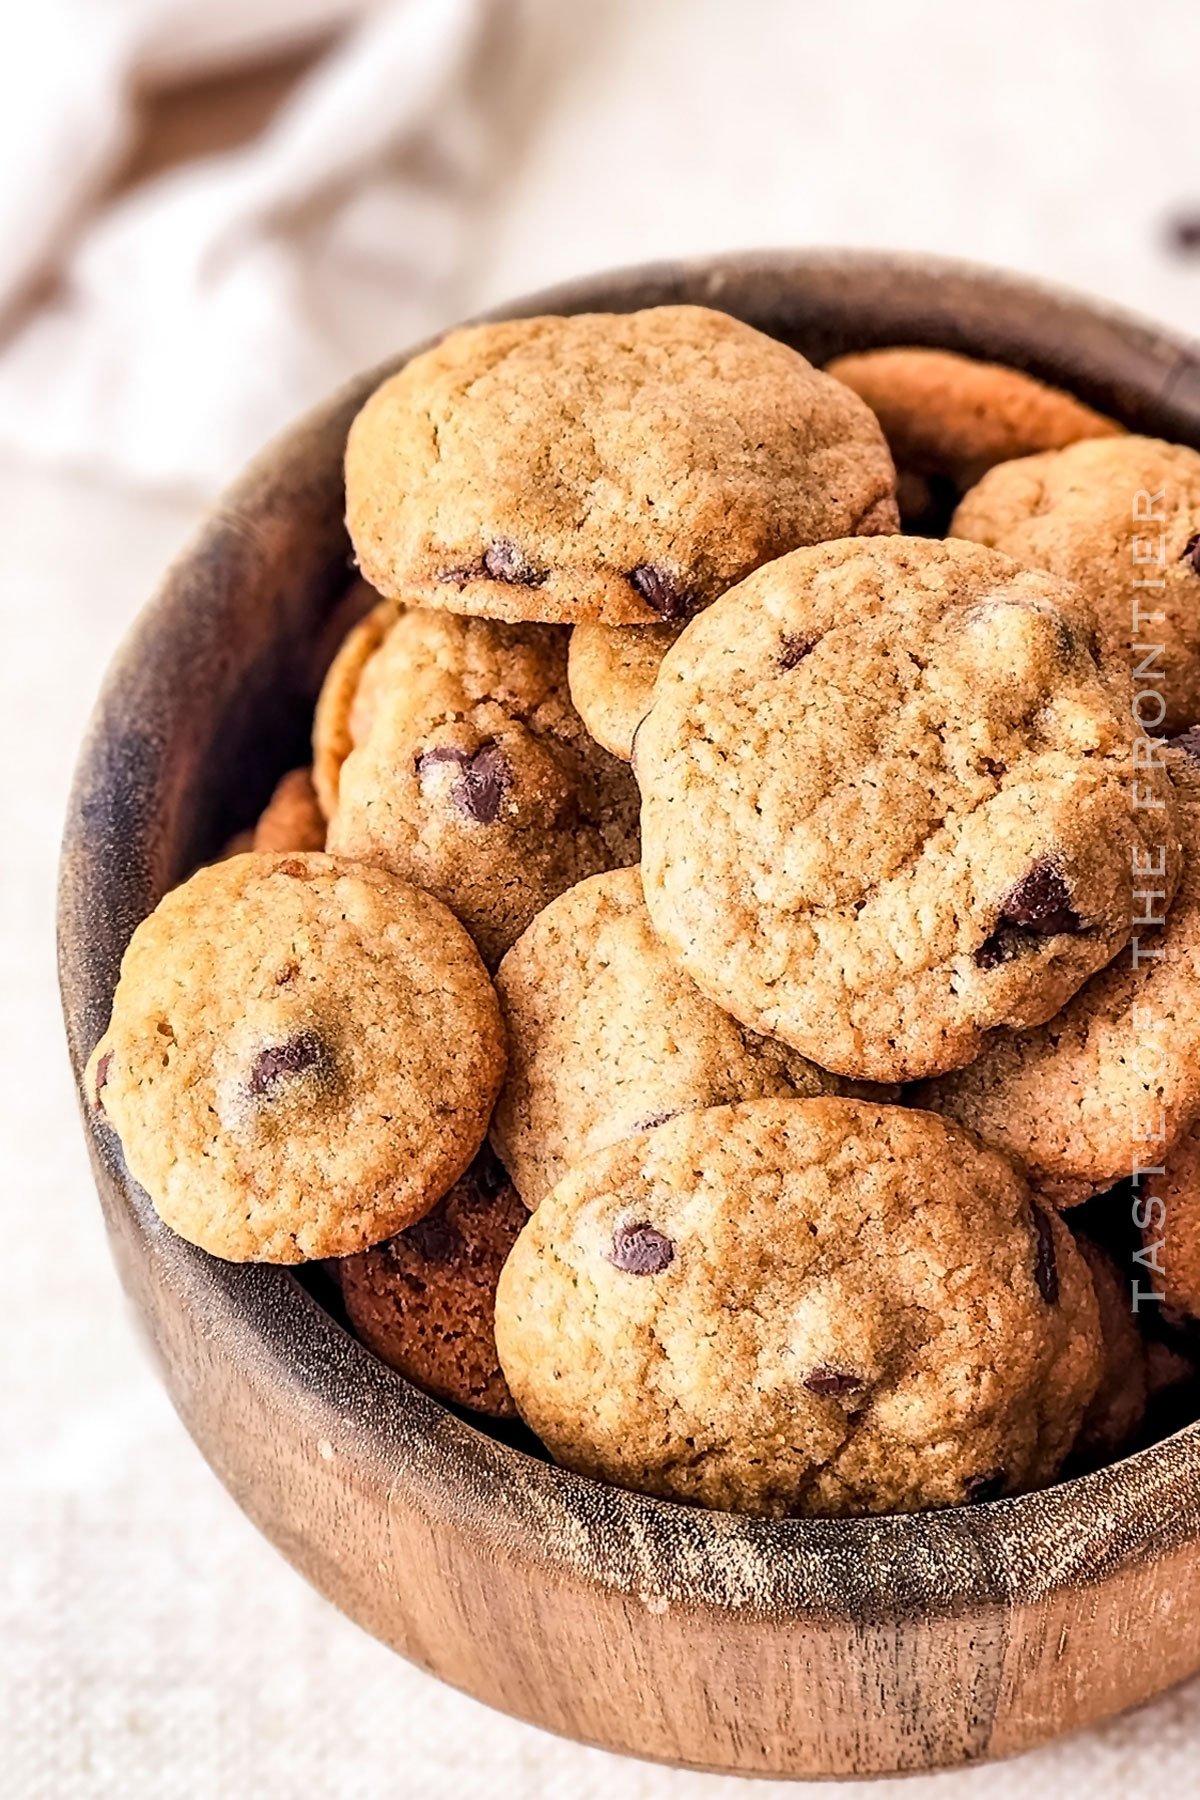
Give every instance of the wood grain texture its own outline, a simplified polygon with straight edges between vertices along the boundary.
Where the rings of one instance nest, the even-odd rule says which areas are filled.
[[[805,1776],[919,1771],[1011,1754],[1140,1702],[1200,1667],[1200,1425],[1110,1468],[1033,1496],[917,1518],[768,1522],[712,1514],[624,1493],[555,1469],[465,1424],[368,1356],[285,1270],[220,1264],[171,1235],[127,1174],[112,1132],[84,1112],[91,1156],[117,1262],[187,1429],[246,1512],[320,1591],[404,1656],[491,1704],[574,1738],[675,1764],[734,1772]],[[279,774],[297,761],[329,645],[328,622],[351,577],[342,521],[341,451],[350,417],[384,371],[374,370],[273,444],[236,485],[168,576],[110,671],[80,759],[66,824],[60,899],[60,972],[75,1078],[106,1022],[120,958],[133,928],[167,889],[257,811]],[[886,342],[930,343],[1007,361],[1063,385],[1132,426],[1200,446],[1200,353],[1153,327],[1012,278],[935,261],[854,254],[777,253],[605,275],[501,308],[497,316],[694,301],[718,305],[795,344],[814,359]]]

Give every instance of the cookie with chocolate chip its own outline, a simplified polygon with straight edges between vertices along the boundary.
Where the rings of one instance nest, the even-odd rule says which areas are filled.
[[[610,626],[589,621],[574,628],[571,635],[568,668],[571,697],[591,735],[609,752],[629,762],[636,728],[649,709],[655,680],[664,655],[681,634],[682,625],[646,626]]]
[[[759,571],[691,623],[664,659],[634,751],[642,797],[643,877],[652,926],[702,991],[756,1032],[775,1036],[837,1074],[886,1082],[934,1074],[970,1063],[995,1028],[1041,1025],[1130,941],[1134,856],[1160,858],[1166,904],[1178,881],[1179,851],[1173,790],[1163,767],[1137,773],[1144,806],[1134,807],[1129,671],[1098,660],[1094,617],[1071,584],[973,545],[894,537],[804,548]]]
[[[466,933],[439,901],[379,869],[359,867],[320,853],[240,856],[205,869],[165,897],[136,930],[125,954],[108,1028],[88,1062],[88,1099],[120,1137],[129,1169],[172,1230],[222,1259],[287,1263],[352,1253],[391,1236],[427,1213],[465,1170],[483,1140],[506,1060],[495,992]]]
[[[1168,911],[1170,850],[1150,843],[1141,854],[1131,897],[1136,925],[1130,941],[1111,964],[1086,983],[1059,1014],[1033,1031],[996,1030],[970,1066],[912,1089],[911,1101],[954,1119],[1020,1163],[1034,1187],[1055,1205],[1071,1206],[1105,1191],[1140,1168],[1152,1168],[1200,1115],[1200,761],[1199,733],[1190,756],[1184,747],[1155,745],[1149,752],[1172,783],[1182,848],[1182,876]],[[1149,810],[1141,816],[1166,823],[1167,813]]]
[[[638,868],[596,875],[557,898],[538,916],[502,960],[496,978],[510,1051],[508,1075],[491,1125],[492,1140],[527,1206],[534,1208],[571,1167],[612,1142],[662,1123],[680,1113],[765,1096],[807,1096],[841,1091],[841,1082],[776,1040],[757,1036],[705,998],[668,956],[650,926]]]
[[[249,848],[257,852],[300,851],[321,850],[325,848],[326,822],[314,786],[311,768],[299,768],[286,773],[278,783],[254,830]]]
[[[346,1310],[357,1335],[378,1357],[432,1396],[495,1417],[514,1417],[515,1410],[498,1362],[494,1332],[495,1289],[502,1266],[528,1214],[496,1158],[485,1147],[470,1168],[426,1216],[387,1241],[335,1264]]]
[[[1060,1219],[1040,1210],[1006,1160],[928,1114],[830,1097],[752,1102],[686,1114],[599,1152],[566,1176],[531,1217],[501,1273],[495,1325],[500,1360],[518,1409],[560,1463],[589,1476],[685,1502],[767,1516],[884,1513],[984,1502],[1052,1481],[1098,1385],[1102,1354],[1096,1302],[1087,1269]]]
[[[870,406],[882,426],[898,470],[898,497],[905,530],[943,535],[957,499],[996,464],[1084,440],[1119,435],[1121,427],[1068,394],[1016,369],[939,349],[900,346],[845,355],[828,364],[827,372],[846,384]]]
[[[352,424],[346,455],[347,524],[361,568],[376,589],[408,602],[516,621],[666,623],[683,621],[761,563],[801,543],[897,529],[893,465],[875,417],[845,385],[816,370],[797,352],[723,313],[696,306],[666,306],[635,313],[542,317],[455,330],[382,384]]]
[[[1200,717],[1200,452],[1144,436],[1093,441],[1009,463],[985,476],[956,509],[951,534],[996,548],[1026,566],[1049,570],[1078,584],[1095,611],[1106,649],[1136,669],[1139,715],[1148,731],[1180,732]]]
[[[356,743],[341,768],[337,809],[330,828],[329,849],[342,855],[379,864],[439,896],[465,924],[491,967],[550,900],[588,875],[638,859],[638,794],[631,772],[592,740],[571,702],[567,682],[567,633],[560,626],[514,625],[412,607],[400,614],[362,672],[356,709],[368,691],[367,722],[355,724]]]

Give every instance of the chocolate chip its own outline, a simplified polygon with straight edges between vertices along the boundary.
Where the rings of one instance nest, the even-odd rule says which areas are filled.
[[[782,637],[779,661],[780,670],[787,672],[797,666],[815,647],[817,640],[804,634],[790,633]]]
[[[481,824],[491,824],[497,817],[511,777],[508,764],[498,746],[489,744],[477,752],[454,785],[451,795],[453,801],[466,816]]]
[[[1079,916],[1070,905],[1070,892],[1060,872],[1050,862],[1035,866],[1013,889],[1004,903],[1001,914],[1001,924],[1043,935],[1079,932],[1083,926]]]
[[[810,1372],[804,1379],[803,1384],[807,1389],[821,1397],[839,1397],[858,1390],[864,1386],[864,1378],[854,1373],[821,1366]]]
[[[517,585],[537,585],[545,580],[545,573],[536,569],[522,549],[510,539],[495,539],[488,547],[483,557],[483,566],[488,576],[497,581]]]
[[[680,588],[675,577],[668,571],[654,565],[640,565],[629,572],[628,580],[643,599],[665,622],[679,622],[689,619],[698,608],[695,599]]]
[[[985,1472],[968,1477],[964,1483],[964,1498],[967,1504],[977,1505],[993,1501],[1001,1496],[1007,1479],[1007,1472],[1002,1468],[996,1468]]]
[[[446,1266],[455,1260],[461,1249],[460,1236],[448,1218],[444,1199],[421,1219],[398,1234],[399,1239],[416,1252],[428,1263],[438,1266]]]
[[[1061,874],[1051,863],[1040,863],[1030,870],[1011,891],[1003,903],[996,930],[974,953],[975,965],[986,970],[1008,961],[1016,954],[1016,945],[1004,938],[1005,931],[1037,936],[1047,936],[1061,933],[1078,934],[1087,928],[1070,904],[1070,892]]]
[[[497,818],[510,781],[509,766],[499,746],[488,743],[473,754],[449,747],[438,747],[422,754],[415,763],[418,777],[440,764],[453,763],[461,771],[449,790],[450,802],[463,814],[477,823],[490,824]]]
[[[652,1275],[662,1272],[674,1259],[674,1245],[669,1238],[644,1222],[632,1225],[620,1225],[614,1229],[609,1259],[619,1270],[635,1275]]]
[[[1194,572],[1200,574],[1200,534],[1196,534],[1188,542],[1180,560],[1188,562]]]
[[[102,1097],[102,1093],[107,1081],[113,1058],[113,1052],[110,1050],[105,1052],[96,1066],[92,1099],[93,1107],[97,1110],[104,1112]]]
[[[1200,726],[1193,726],[1179,735],[1167,740],[1169,746],[1183,751],[1193,760],[1200,762]]]
[[[1059,1282],[1057,1264],[1057,1255],[1051,1221],[1035,1202],[1031,1208],[1036,1241],[1034,1267],[1034,1277],[1041,1296],[1048,1305],[1054,1305],[1059,1299]]]
[[[677,1115],[672,1111],[661,1111],[646,1116],[636,1121],[632,1128],[633,1132],[647,1131],[660,1126]]]
[[[252,1096],[270,1098],[281,1085],[290,1079],[328,1062],[329,1052],[323,1041],[314,1032],[302,1032],[277,1044],[266,1046],[253,1061],[248,1080],[249,1091]]]

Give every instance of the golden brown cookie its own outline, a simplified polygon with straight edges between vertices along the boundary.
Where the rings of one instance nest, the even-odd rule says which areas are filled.
[[[878,416],[900,475],[897,492],[905,528],[943,532],[954,500],[997,463],[1089,439],[1119,434],[1122,428],[1064,392],[1015,369],[942,350],[916,347],[891,347],[842,356],[829,364],[826,371],[852,388]]]
[[[341,769],[352,748],[366,735],[370,719],[372,698],[370,686],[360,702],[359,693],[365,671],[402,611],[398,601],[380,600],[347,634],[328,669],[315,709],[313,729],[313,781],[325,819],[332,819],[337,808]]]
[[[491,967],[554,896],[593,873],[638,859],[638,792],[629,769],[594,743],[570,701],[567,678],[567,633],[559,626],[513,625],[412,608],[400,616],[362,673],[356,709],[370,690],[369,727],[355,726],[356,747],[341,770],[338,807],[330,828],[330,849],[349,857],[378,863],[438,895],[465,924]]]
[[[633,735],[650,705],[655,680],[664,655],[681,634],[683,625],[643,626],[612,626],[591,622],[577,625],[571,633],[568,668],[571,697],[590,734],[606,749],[626,762],[631,759]]]
[[[1184,852],[1182,878],[1163,927],[1139,925],[1130,943],[1110,966],[1093,977],[1055,1018],[1033,1031],[996,1031],[971,1066],[916,1088],[909,1099],[953,1118],[1020,1162],[1037,1190],[1057,1204],[1070,1206],[1157,1162],[1200,1113],[1200,767],[1184,751],[1173,747],[1154,751],[1173,779]],[[1165,886],[1163,875],[1149,871],[1138,875],[1134,900],[1142,919],[1163,917]],[[1146,854],[1151,871],[1165,865],[1167,858],[1152,849]]]
[[[1093,441],[1011,463],[992,471],[967,495],[953,517],[951,534],[999,549],[1026,566],[1046,569],[1077,583],[1095,610],[1107,651],[1137,670],[1139,717],[1149,731],[1178,732],[1200,718],[1200,452],[1143,436]]]
[[[88,1063],[87,1093],[121,1139],[128,1167],[172,1230],[228,1261],[292,1262],[353,1253],[392,1235],[428,1212],[468,1166],[483,1139],[504,1069],[504,1039],[495,992],[466,933],[438,901],[382,871],[312,854],[244,855],[203,870],[165,897],[136,930],[124,957],[110,1024]]]
[[[1062,1221],[1037,1207],[1007,1161],[931,1115],[836,1098],[758,1101],[688,1114],[599,1152],[566,1177],[530,1218],[504,1268],[497,1293],[496,1332],[501,1363],[518,1409],[558,1461],[584,1474],[685,1502],[767,1516],[903,1512],[993,1499],[1051,1482],[1071,1445],[1100,1378],[1102,1354],[1096,1301],[1087,1269]]]
[[[1131,806],[1133,727],[1128,671],[1097,665],[1092,614],[1072,585],[969,544],[896,537],[812,546],[764,567],[693,621],[664,659],[636,742],[635,767],[642,793],[643,879],[653,928],[700,989],[756,1032],[775,1036],[837,1074],[886,1082],[958,1068],[979,1054],[991,1029],[1040,1025],[1130,940],[1132,859],[1166,846],[1162,889],[1174,893],[1179,861],[1172,788],[1163,768],[1146,769],[1143,783],[1156,811]]]
[[[710,1002],[671,961],[650,927],[637,867],[597,875],[556,898],[534,921],[502,960],[496,977],[509,1047],[509,1071],[490,1127],[493,1142],[527,1206],[534,1208],[571,1167],[612,1142],[662,1123],[681,1112],[766,1096],[792,1097],[840,1092],[843,1084],[778,1041],[757,1036]]]
[[[666,306],[635,313],[542,317],[456,330],[383,383],[354,420],[346,452],[347,523],[362,570],[380,592],[414,603],[516,621],[650,623],[685,619],[759,564],[801,543],[898,528],[892,463],[875,417],[845,386],[811,367],[797,352],[725,314],[696,306]]]
[[[346,1310],[357,1335],[376,1355],[432,1396],[498,1418],[516,1415],[497,1357],[494,1332],[495,1291],[501,1268],[528,1214],[495,1157],[485,1147],[467,1172],[424,1218],[385,1242],[335,1264]]]
[[[258,852],[323,850],[325,846],[326,822],[316,794],[310,768],[291,770],[282,777],[254,830],[250,848]]]

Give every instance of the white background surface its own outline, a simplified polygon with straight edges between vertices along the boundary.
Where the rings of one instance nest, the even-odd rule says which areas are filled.
[[[0,467],[0,994],[0,1101],[6,1264],[0,1347],[0,1795],[18,1800],[275,1800],[276,1796],[469,1800],[515,1793],[678,1800],[797,1791],[658,1770],[574,1747],[497,1716],[424,1677],[364,1637],[305,1587],[239,1514],[183,1434],[142,1355],[111,1271],[73,1108],[57,1016],[52,957],[53,869],[65,790],[82,723],[113,645],[199,513],[199,501],[152,498],[10,459]],[[477,224],[454,312],[604,263],[741,245],[816,242],[940,249],[1065,279],[1192,329],[1200,323],[1200,264],[1172,261],[1161,246],[1162,216],[1200,198],[1200,11],[1188,4],[916,5],[813,6],[781,0],[594,0],[570,9],[545,60],[513,169]],[[1130,1718],[1007,1766],[906,1783],[911,1797],[1200,1794],[1200,1682],[1192,1682]]]

